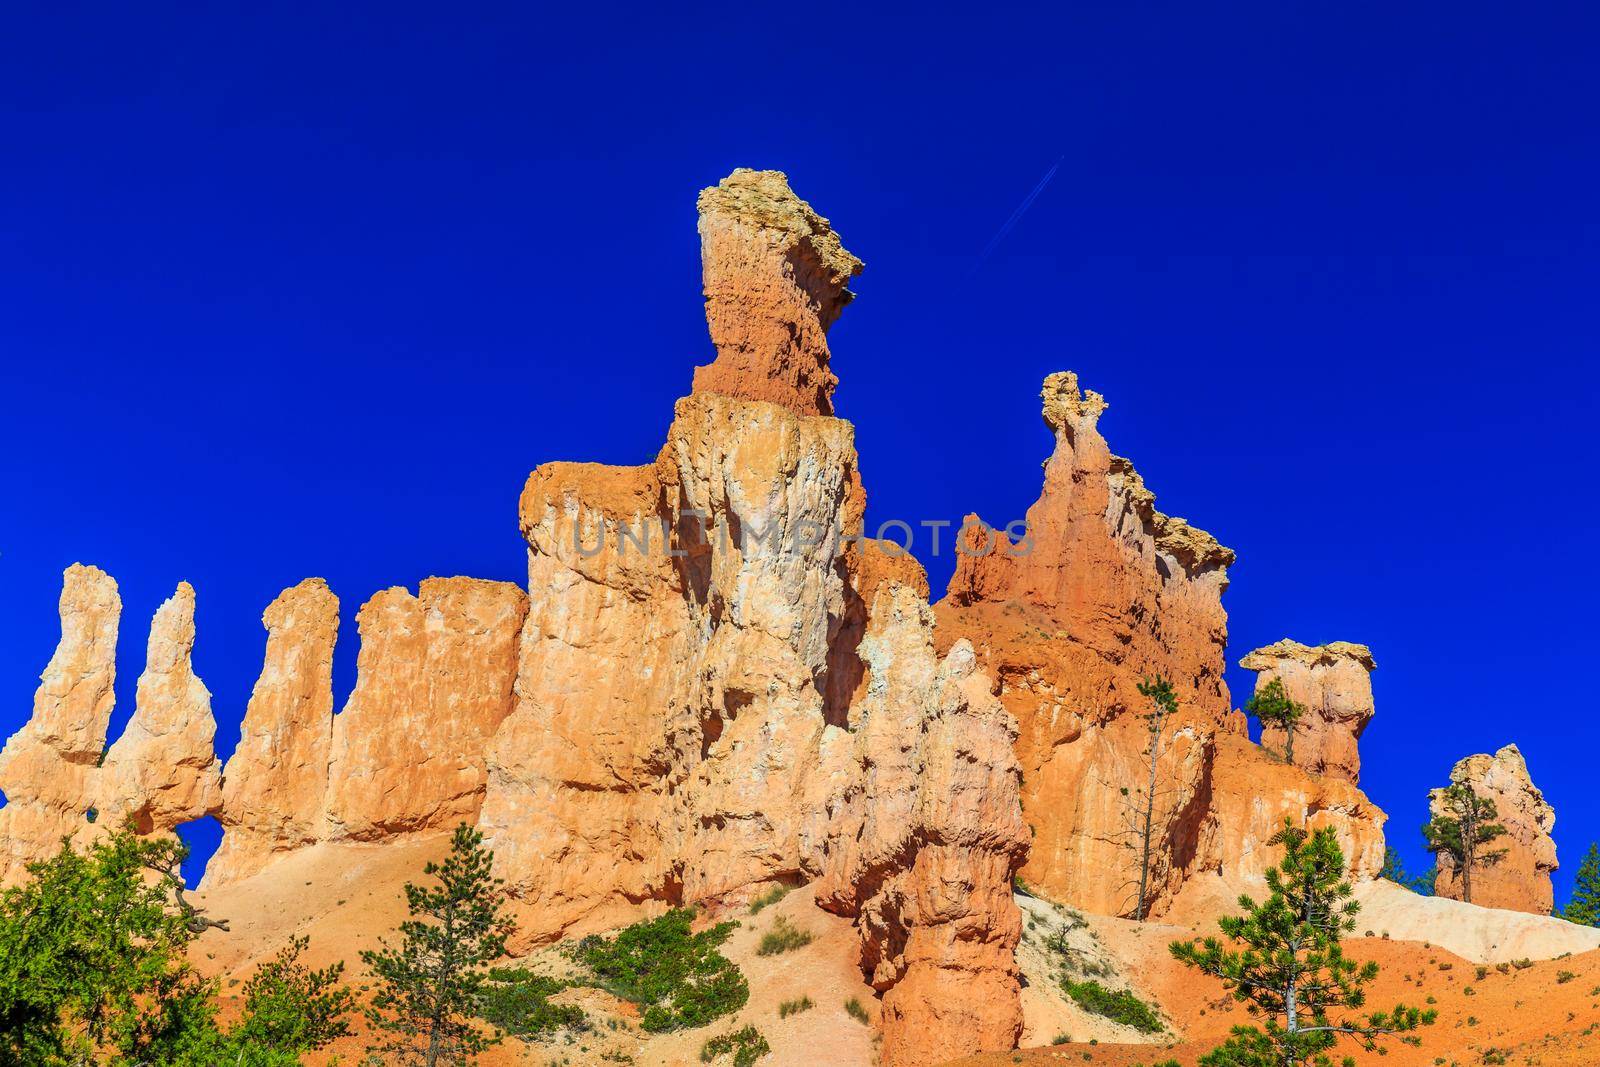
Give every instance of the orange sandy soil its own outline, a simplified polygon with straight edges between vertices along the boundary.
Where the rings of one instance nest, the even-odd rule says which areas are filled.
[[[1388,1054],[1363,1053],[1353,1044],[1339,1051],[1364,1065],[1382,1062],[1388,1067],[1420,1067],[1437,1064],[1476,1067],[1491,1049],[1505,1052],[1504,1064],[1538,1067],[1595,1067],[1600,1064],[1600,951],[1534,963],[1523,970],[1509,964],[1507,974],[1491,964],[1480,980],[1478,966],[1443,950],[1420,943],[1361,938],[1350,942],[1348,952],[1358,960],[1376,959],[1382,969],[1368,996],[1373,1009],[1401,1001],[1438,1010],[1438,1021],[1420,1031],[1421,1047],[1411,1047],[1392,1037],[1383,1043]],[[1129,1067],[1175,1059],[1185,1067],[1225,1039],[1232,1025],[1250,1020],[1217,981],[1176,964],[1167,953],[1168,942],[1185,931],[1157,924],[1142,930],[1120,924],[1102,929],[1102,936],[1129,969],[1129,977],[1157,1003],[1187,1038],[1176,1045],[1125,1045],[1076,1043],[977,1056],[958,1061],[961,1067],[996,1067],[1003,1064],[1085,1064],[1094,1067]]]
[[[638,1029],[635,1007],[598,990],[568,990],[556,999],[582,1004],[592,1028],[584,1033],[532,1043],[509,1040],[477,1060],[482,1067],[567,1065],[584,1067],[633,1063],[645,1067],[689,1067],[700,1064],[701,1048],[709,1038],[754,1024],[773,1048],[761,1067],[864,1065],[876,1062],[876,1024],[879,1004],[858,970],[859,940],[849,921],[819,910],[803,886],[753,917],[740,908],[717,917],[741,922],[722,950],[745,974],[752,994],[742,1011],[703,1028],[670,1035],[649,1035]],[[222,980],[225,1016],[235,1010],[242,980],[293,933],[311,937],[305,960],[316,967],[342,958],[352,985],[365,981],[359,953],[406,917],[400,887],[406,880],[421,881],[421,866],[448,851],[447,837],[378,845],[319,846],[279,861],[267,872],[233,886],[193,897],[210,917],[228,919],[231,931],[207,931],[193,954],[199,969]],[[760,938],[780,915],[814,936],[813,943],[778,956],[762,957],[755,952]],[[366,1041],[360,1033],[306,1061],[323,1066],[337,1056],[344,1067],[360,1065]],[[523,963],[539,973],[562,974],[570,966],[553,947],[507,963]],[[814,1002],[812,1009],[780,1019],[779,1004],[806,996]],[[845,1012],[844,1003],[856,997],[871,1015],[871,1025],[862,1025]]]

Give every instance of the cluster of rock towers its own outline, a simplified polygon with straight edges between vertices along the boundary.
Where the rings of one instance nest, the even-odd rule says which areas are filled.
[[[807,885],[820,906],[855,920],[863,972],[883,997],[883,1061],[893,1067],[1015,1045],[1021,1028],[1014,876],[1047,895],[1100,913],[1129,914],[1133,900],[1111,872],[1129,866],[1116,783],[1137,780],[1146,743],[1139,680],[1161,674],[1179,689],[1150,899],[1157,914],[1197,879],[1248,879],[1274,861],[1265,843],[1284,819],[1337,829],[1357,877],[1374,877],[1383,861],[1382,813],[1359,791],[1357,741],[1373,712],[1370,652],[1362,645],[1275,643],[1242,661],[1307,707],[1292,767],[1250,741],[1223,680],[1229,550],[1183,520],[1162,514],[1132,463],[1111,453],[1096,425],[1107,404],[1066,372],[1045,380],[1042,413],[1055,438],[1040,498],[1027,514],[1031,551],[963,556],[945,597],[933,605],[921,566],[867,538],[815,538],[813,529],[859,535],[866,501],[850,424],[834,415],[828,334],[862,265],[778,173],[739,170],[699,197],[704,288],[715,361],[697,370],[655,460],[633,468],[556,462],[532,471],[518,508],[528,551],[528,586],[456,577],[380,592],[360,608],[358,684],[337,715],[331,680],[339,601],[320,578],[288,588],[266,609],[267,655],[226,766],[215,752],[211,696],[192,668],[195,592],[184,583],[156,614],[130,725],[107,749],[120,605],[115,580],[92,566],[67,569],[61,600],[62,640],[42,677],[31,719],[0,752],[0,879],[14,881],[70,833],[84,841],[131,817],[141,833],[163,833],[209,813],[226,827],[205,886],[243,882],[301,849],[446,831],[465,820],[482,828],[507,883],[524,944],[615,926],[668,904],[738,905],[777,883]],[[1463,761],[1456,773],[1496,791],[1519,849],[1489,893],[1500,906],[1548,909],[1549,817],[1514,749]]]

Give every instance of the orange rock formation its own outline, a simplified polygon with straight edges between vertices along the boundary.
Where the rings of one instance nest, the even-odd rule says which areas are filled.
[[[1470,785],[1478,795],[1494,801],[1497,813],[1495,821],[1504,826],[1507,833],[1484,846],[1489,853],[1504,850],[1505,855],[1494,863],[1475,865],[1472,874],[1472,904],[1548,916],[1554,903],[1551,874],[1558,866],[1555,843],[1552,837],[1556,814],[1532,781],[1524,758],[1514,743],[1492,754],[1476,754],[1460,760],[1451,771],[1450,783]],[[1452,858],[1439,853],[1435,885],[1436,896],[1456,900],[1463,899],[1462,877]],[[1430,812],[1435,818],[1444,813],[1443,788],[1430,793]]]
[[[1009,883],[1027,843],[1017,807],[1011,719],[989,693],[965,645],[936,658],[924,577],[911,561],[887,561],[874,543],[856,543],[863,507],[851,425],[832,417],[825,331],[848,296],[842,283],[861,266],[775,172],[738,171],[701,197],[708,319],[719,356],[680,403],[656,462],[634,469],[551,463],[532,473],[520,502],[533,597],[520,648],[515,707],[490,746],[488,788],[481,819],[528,933],[544,937],[628,922],[641,902],[742,902],[774,882],[816,881],[822,905],[858,918],[865,970],[884,995],[885,1063],[928,1063],[974,1048],[1011,1048],[1021,1027],[1013,949],[1021,930]]]
[[[1014,873],[1053,898],[1111,915],[1131,912],[1137,859],[1132,803],[1147,776],[1144,678],[1169,678],[1181,704],[1163,736],[1149,889],[1156,912],[1258,874],[1276,858],[1265,845],[1284,820],[1337,827],[1358,880],[1382,865],[1382,814],[1358,791],[1356,741],[1371,714],[1370,655],[1362,646],[1276,644],[1244,661],[1313,709],[1291,766],[1249,741],[1223,681],[1229,550],[1183,520],[1161,514],[1132,463],[1111,453],[1097,426],[1106,402],[1066,372],[1047,378],[1041,398],[1055,446],[1024,534],[992,534],[972,517],[948,595],[932,609],[922,567],[860,534],[865,502],[851,424],[834,417],[828,334],[862,265],[778,172],[739,171],[699,197],[706,312],[716,360],[697,369],[654,461],[634,468],[550,462],[530,474],[519,501],[530,594],[511,584],[452,577],[379,592],[359,612],[358,684],[337,715],[331,682],[340,603],[320,578],[287,589],[266,609],[267,649],[234,752],[218,780],[209,695],[191,667],[194,592],[185,584],[157,613],[133,721],[104,759],[120,605],[114,580],[92,567],[69,568],[61,597],[62,641],[41,679],[32,720],[0,751],[0,880],[84,826],[90,805],[154,834],[209,813],[227,828],[205,888],[246,894],[252,877],[316,871],[399,838],[423,852],[460,820],[484,829],[527,944],[619,925],[676,904],[740,905],[773,884],[806,884],[817,905],[854,922],[863,976],[882,995],[883,1064],[901,1067],[1014,1046],[1021,1029]],[[1530,910],[1549,909],[1550,815],[1513,748],[1457,766],[1496,798],[1515,843],[1498,885],[1488,876],[1484,896]]]
[[[24,876],[26,864],[46,857],[58,850],[61,838],[86,826],[86,811],[94,805],[93,783],[114,704],[115,653],[121,603],[115,580],[97,568],[75,564],[65,571],[60,602],[61,640],[41,677],[29,722],[9,739],[0,755],[0,788],[8,801],[0,811],[0,884],[10,884]]]
[[[1315,774],[1333,776],[1353,783],[1359,780],[1358,740],[1375,712],[1369,675],[1376,665],[1367,646],[1342,641],[1311,647],[1286,639],[1250,653],[1240,661],[1240,666],[1258,673],[1256,688],[1258,693],[1275,679],[1281,682],[1287,695],[1307,710],[1295,730],[1294,765]],[[1286,751],[1286,733],[1279,727],[1264,728],[1261,744],[1279,753]]]
[[[1043,893],[1102,914],[1133,914],[1142,855],[1141,804],[1148,777],[1148,702],[1137,692],[1140,680],[1161,675],[1174,684],[1181,708],[1164,735],[1154,809],[1149,899],[1158,914],[1196,873],[1251,877],[1270,865],[1264,845],[1285,819],[1338,828],[1357,877],[1371,876],[1382,866],[1382,814],[1351,785],[1280,764],[1247,741],[1223,680],[1226,616],[1220,600],[1234,555],[1207,533],[1155,509],[1153,496],[1129,461],[1111,453],[1097,426],[1107,402],[1067,372],[1050,375],[1041,393],[1044,419],[1056,439],[1039,500],[1028,512],[1026,537],[1008,537],[969,517],[961,556],[944,600],[938,606],[940,643],[969,639],[1019,725],[1018,757],[1024,774],[1023,807],[1035,839],[1022,877]]]

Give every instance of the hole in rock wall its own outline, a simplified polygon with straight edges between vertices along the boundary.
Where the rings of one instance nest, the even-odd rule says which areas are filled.
[[[189,854],[183,862],[181,872],[185,886],[190,889],[195,888],[203,876],[208,863],[220,845],[224,829],[213,816],[204,816],[199,819],[175,827],[178,837],[189,847]]]
[[[8,801],[2,789],[0,791],[0,809],[4,809]]]

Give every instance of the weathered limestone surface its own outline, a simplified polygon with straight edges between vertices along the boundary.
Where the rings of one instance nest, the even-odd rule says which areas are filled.
[[[510,708],[518,638],[527,610],[527,596],[515,584],[464,578],[430,578],[422,582],[417,596],[400,587],[379,592],[356,616],[361,639],[357,683],[343,711],[334,718],[327,786],[327,836],[331,839],[377,840],[396,834],[476,822],[486,779],[485,749]]]
[[[864,264],[844,249],[828,222],[792,193],[780,172],[740,169],[700,194],[699,203],[706,316],[718,358],[695,372],[694,391],[778,403],[805,414],[832,415],[832,392],[838,380],[830,368],[826,332],[852,297],[846,286]]]
[[[1159,902],[1174,892],[1193,863],[1206,810],[1214,739],[1228,724],[1229,699],[1223,676],[1227,618],[1220,602],[1233,554],[1209,535],[1160,512],[1131,463],[1111,453],[1096,424],[1107,405],[1097,393],[1081,391],[1075,374],[1051,374],[1041,391],[1044,419],[1056,439],[1040,498],[1027,513],[1027,540],[984,534],[973,515],[965,533],[970,553],[960,557],[946,597],[938,606],[940,643],[970,639],[1021,729],[1017,750],[1024,776],[1023,807],[1036,836],[1023,876],[1032,887],[1100,913],[1131,914],[1136,904],[1135,816],[1122,789],[1145,781],[1146,702],[1136,688],[1145,676],[1163,675],[1175,685],[1180,701],[1158,795],[1153,899]]]
[[[1451,771],[1450,783],[1470,785],[1477,794],[1494,802],[1497,813],[1494,821],[1504,826],[1507,833],[1484,846],[1487,852],[1504,850],[1505,855],[1493,864],[1475,866],[1472,872],[1472,904],[1548,916],[1554,903],[1551,873],[1558,867],[1553,831],[1556,814],[1531,779],[1524,757],[1513,743],[1493,753],[1474,754],[1459,761]],[[1463,879],[1452,858],[1440,853],[1435,882],[1435,895],[1456,900],[1464,899]],[[1445,813],[1442,788],[1430,793],[1430,814],[1435,818]]]
[[[1281,763],[1248,742],[1243,717],[1232,709],[1223,677],[1227,619],[1220,600],[1234,555],[1203,531],[1155,509],[1153,496],[1129,461],[1112,454],[1097,427],[1106,402],[1065,372],[1049,376],[1041,393],[1044,419],[1056,438],[1039,501],[1028,511],[1026,535],[993,534],[970,515],[962,555],[938,611],[940,644],[969,639],[1019,725],[1018,757],[1024,774],[1023,809],[1035,837],[1023,878],[1046,895],[1104,914],[1134,914],[1143,835],[1138,831],[1148,776],[1147,701],[1137,692],[1140,680],[1161,675],[1173,683],[1181,706],[1163,734],[1155,797],[1148,907],[1159,915],[1197,873],[1249,880],[1273,861],[1266,844],[1287,816],[1300,825],[1337,827],[1357,878],[1373,876],[1382,867],[1382,813],[1354,787],[1356,725],[1343,725],[1349,747],[1338,748],[1334,726],[1322,727],[1309,745],[1320,766],[1351,770],[1347,781],[1333,781]],[[1371,713],[1370,654],[1362,662],[1355,645],[1313,650],[1303,678],[1296,657],[1278,646],[1256,654],[1332,723],[1346,723]]]
[[[1314,774],[1334,776],[1353,783],[1358,781],[1360,763],[1358,742],[1374,712],[1370,675],[1376,664],[1368,647],[1343,641],[1312,647],[1287,639],[1249,653],[1239,662],[1243,668],[1257,672],[1256,692],[1260,692],[1274,679],[1280,680],[1287,695],[1307,710],[1295,730],[1293,764]],[[1285,753],[1287,737],[1281,727],[1265,727],[1261,744],[1275,752]]]
[[[95,787],[100,815],[107,826],[118,826],[131,815],[140,833],[168,830],[217,810],[221,800],[220,764],[214,749],[216,726],[211,707],[211,694],[193,670],[195,590],[186,582],[180,582],[174,595],[160,606],[152,622],[145,669],[138,682],[135,711],[120,737],[108,750]]]
[[[742,903],[773,882],[817,881],[818,902],[859,919],[865,967],[885,995],[885,1063],[906,1064],[1013,1045],[1021,1025],[1013,950],[1020,930],[1009,879],[1027,844],[1016,806],[1010,719],[974,672],[970,649],[936,660],[921,568],[840,536],[859,533],[863,504],[851,425],[828,416],[833,380],[823,333],[847,297],[842,285],[860,266],[776,173],[739,172],[701,198],[708,321],[720,355],[678,404],[666,444],[653,464],[631,468],[552,463],[531,474],[520,504],[533,594],[519,654],[515,707],[490,746],[488,787],[481,819],[528,934],[544,938],[631,921],[641,904]],[[958,985],[985,995],[946,1003]]]
[[[8,801],[0,813],[0,885],[23,878],[26,864],[45,858],[59,849],[61,836],[81,831],[87,824],[86,811],[94,805],[93,779],[102,754],[114,702],[115,654],[121,602],[115,580],[96,567],[75,564],[65,570],[59,606],[61,639],[36,689],[31,719],[0,749],[0,787]]]
[[[214,885],[244,877],[260,869],[274,854],[313,843],[321,837],[332,728],[332,659],[339,621],[338,599],[321,578],[310,578],[280,594],[262,616],[268,635],[263,668],[251,695],[242,724],[240,742],[225,767],[219,820],[226,829],[221,846],[206,868],[205,885]]]
[[[220,818],[228,832],[205,874],[208,889],[243,879],[285,853],[323,841],[378,841],[407,833],[450,829],[461,822],[476,823],[487,775],[486,752],[489,741],[510,711],[518,641],[527,609],[527,596],[514,584],[465,578],[428,578],[415,596],[404,588],[384,589],[363,606],[356,619],[361,641],[356,685],[342,712],[333,714],[332,664],[339,619],[337,599],[321,579],[309,579],[281,594],[263,617],[269,633],[265,663],[246,712],[240,745],[226,767]]]

